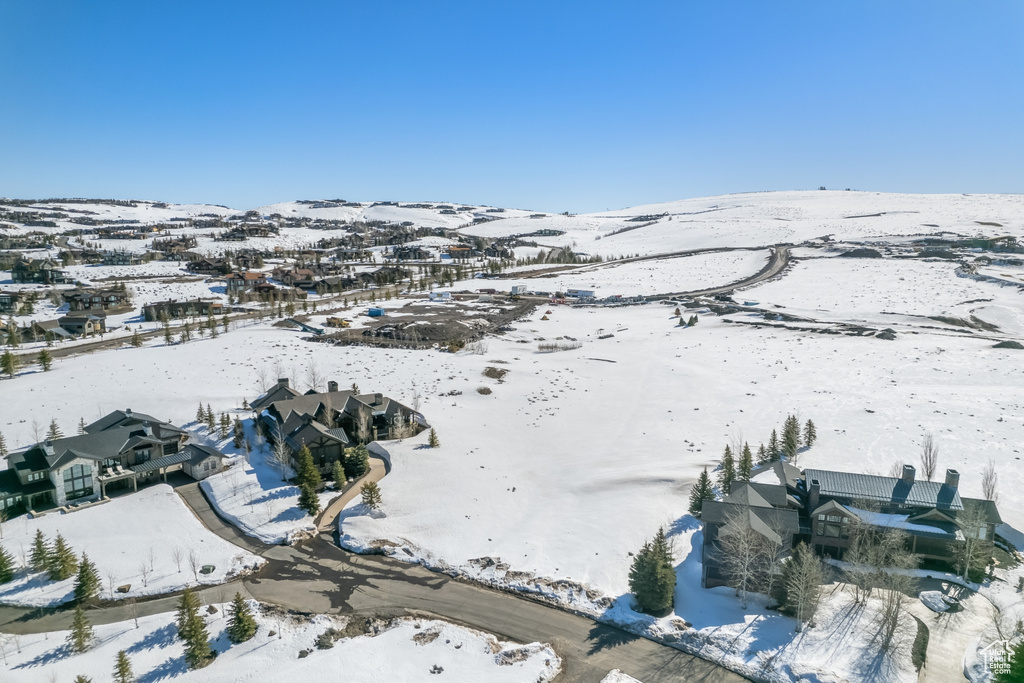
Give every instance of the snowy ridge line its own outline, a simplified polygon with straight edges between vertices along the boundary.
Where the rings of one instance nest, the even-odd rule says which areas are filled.
[[[376,539],[365,544],[357,542],[339,529],[339,546],[359,554],[380,554],[423,567],[459,580],[475,583],[540,602],[563,611],[608,625],[711,662],[758,683],[790,683],[801,678],[799,673],[788,674],[750,666],[728,655],[736,635],[724,632],[720,637],[702,635],[680,619],[674,620],[674,628],[668,629],[657,623],[654,617],[637,612],[619,603],[630,594],[614,599],[577,582],[533,577],[533,586],[518,577],[508,580],[508,574],[531,575],[513,570],[496,558],[480,558],[476,561],[485,565],[476,572],[463,566],[453,567],[442,560],[434,562],[408,545],[398,545],[386,539]],[[492,568],[505,573],[498,577],[497,572],[483,573]],[[625,618],[615,618],[615,612],[622,612]],[[581,601],[577,592],[587,599]],[[545,585],[554,590],[545,590]],[[558,588],[567,589],[561,593]]]

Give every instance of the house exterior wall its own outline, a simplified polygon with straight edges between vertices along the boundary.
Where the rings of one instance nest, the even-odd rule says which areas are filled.
[[[99,463],[89,460],[78,458],[58,469],[50,470],[50,479],[54,486],[54,503],[58,506],[66,505],[70,502],[81,502],[97,500],[100,494],[99,473]],[[89,481],[91,482],[92,494],[71,499],[67,498],[70,492],[65,490],[65,471],[77,466],[90,467]]]
[[[212,475],[223,471],[223,463],[222,459],[211,456],[194,465],[191,463],[185,463],[184,470],[188,475],[197,480],[202,480]]]

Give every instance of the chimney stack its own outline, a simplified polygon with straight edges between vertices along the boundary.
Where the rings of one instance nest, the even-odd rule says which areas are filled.
[[[954,489],[958,489],[959,478],[959,474],[957,470],[953,469],[947,469],[946,472],[944,485],[950,487]]]
[[[129,408],[128,408],[124,410],[125,415],[129,418],[132,417],[132,410]]]
[[[334,381],[328,381],[327,386],[329,392],[338,392],[339,388],[338,382]]]
[[[381,405],[383,401],[383,395],[380,393],[375,393],[374,396],[374,404],[372,405]]]
[[[277,382],[277,386],[280,387],[288,387],[289,385],[289,379],[287,378],[278,378]]]
[[[903,465],[902,476],[902,480],[906,482],[911,484],[915,481],[916,469],[913,465]]]
[[[820,482],[816,479],[811,479],[809,486],[809,507],[808,512],[812,512],[819,507],[820,487]]]

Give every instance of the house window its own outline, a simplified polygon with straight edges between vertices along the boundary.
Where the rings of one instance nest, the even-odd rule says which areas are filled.
[[[102,461],[101,465],[102,471],[106,471],[114,468],[120,465],[120,458],[107,458]]]
[[[67,499],[74,499],[93,494],[92,481],[92,474],[90,465],[74,465],[64,470],[63,476],[65,495]]]
[[[848,520],[845,516],[833,515],[823,515],[818,515],[818,520],[817,529],[818,535],[835,538],[846,537],[848,533]]]
[[[148,448],[139,449],[135,451],[136,459],[136,463],[139,464],[143,463],[149,460],[151,456],[151,448],[147,447]]]
[[[170,455],[178,452],[178,443],[179,442],[175,441],[167,444],[164,444],[162,449],[163,455]]]

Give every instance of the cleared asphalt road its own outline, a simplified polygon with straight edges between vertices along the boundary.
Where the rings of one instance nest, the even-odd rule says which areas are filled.
[[[297,546],[269,546],[245,536],[218,518],[195,483],[177,489],[202,522],[221,537],[266,558],[268,564],[256,575],[201,591],[204,602],[225,601],[237,590],[260,601],[303,613],[340,613],[371,617],[417,616],[442,618],[516,641],[550,643],[565,662],[561,682],[597,683],[614,667],[646,683],[689,681],[735,683],[746,679],[702,659],[527,598],[452,579],[419,566],[380,556],[359,556],[340,549],[326,532]],[[70,626],[71,612],[0,607],[0,630],[11,633],[27,633],[65,629]],[[128,620],[137,612],[140,616],[171,611],[178,605],[176,596],[138,603],[134,608],[123,604],[88,611],[93,624]]]

